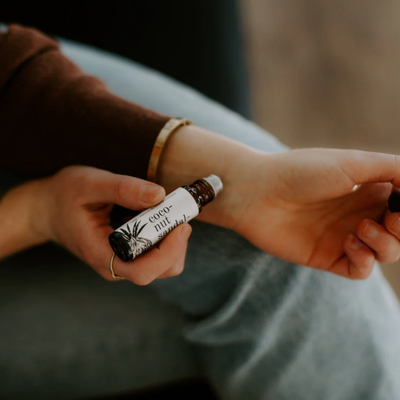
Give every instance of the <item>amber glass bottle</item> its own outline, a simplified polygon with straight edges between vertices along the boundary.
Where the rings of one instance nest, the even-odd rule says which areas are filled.
[[[215,175],[211,175],[206,178],[200,179],[190,185],[181,187],[172,192],[158,205],[144,211],[114,231],[109,237],[110,244],[116,255],[123,261],[130,261],[149,249],[156,243],[162,239],[177,226],[194,218],[202,211],[202,207],[212,201],[218,193],[222,190],[223,186],[221,179]]]

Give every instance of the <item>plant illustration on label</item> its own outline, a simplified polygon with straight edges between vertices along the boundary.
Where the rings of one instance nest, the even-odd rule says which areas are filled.
[[[139,237],[139,235],[146,226],[146,224],[140,227],[140,221],[136,221],[132,226],[132,231],[129,225],[126,226],[127,230],[121,229],[124,239],[128,242],[132,249],[134,254],[133,257],[135,257],[148,249],[152,246],[152,242],[148,239],[144,237]]]

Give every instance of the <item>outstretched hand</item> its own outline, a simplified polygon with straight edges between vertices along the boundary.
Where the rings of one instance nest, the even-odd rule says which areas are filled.
[[[372,271],[375,260],[382,262],[396,262],[400,255],[400,214],[387,212],[387,200],[394,187],[400,187],[400,157],[392,155],[351,150],[305,149],[276,154],[263,154],[256,170],[251,178],[236,179],[238,184],[246,187],[246,201],[235,212],[236,217],[232,227],[258,247],[278,257],[300,264],[331,272],[351,279],[362,279],[368,277]]]

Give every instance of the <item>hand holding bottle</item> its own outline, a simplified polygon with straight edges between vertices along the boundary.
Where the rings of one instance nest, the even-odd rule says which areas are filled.
[[[179,225],[189,221],[194,218],[202,211],[203,207],[213,200],[223,188],[223,184],[218,176],[212,175],[208,177],[197,180],[191,184],[178,188],[168,195],[162,202],[155,206],[147,209],[125,223],[109,236],[109,242],[115,253],[122,261],[130,261],[152,248],[156,243],[163,239],[174,229]]]
[[[103,277],[108,280],[112,280],[109,267],[112,251],[107,238],[114,231],[110,224],[110,212],[115,204],[134,210],[139,211],[157,204],[164,198],[165,192],[163,188],[143,180],[127,176],[118,175],[94,168],[81,166],[71,166],[63,169],[53,176],[34,182],[40,186],[40,195],[35,203],[35,211],[32,216],[32,224],[43,241],[52,240],[61,244],[92,267]],[[114,270],[116,274],[139,285],[146,285],[155,279],[178,275],[183,270],[187,244],[191,231],[190,225],[182,224],[171,232],[158,246],[134,261],[134,269],[131,263],[124,263],[115,256],[114,263]]]

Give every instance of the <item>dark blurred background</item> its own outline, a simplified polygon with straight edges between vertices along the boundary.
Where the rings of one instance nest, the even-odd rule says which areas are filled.
[[[248,82],[244,54],[242,28],[236,0],[113,0],[58,1],[54,4],[45,0],[11,0],[0,4],[0,20],[7,23],[15,22],[37,28],[48,34],[55,35],[95,46],[134,60],[164,73],[199,90],[203,93],[247,117],[250,115]]]

